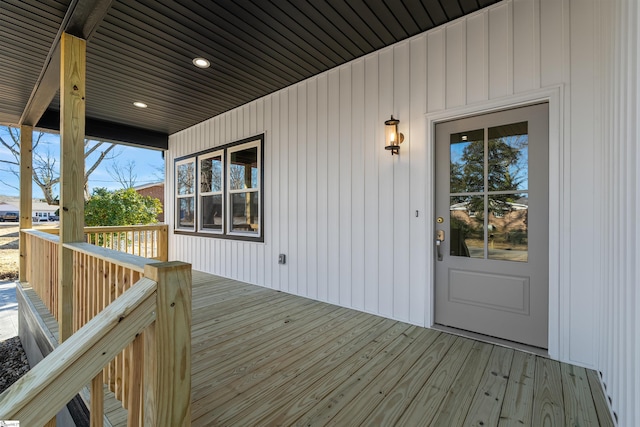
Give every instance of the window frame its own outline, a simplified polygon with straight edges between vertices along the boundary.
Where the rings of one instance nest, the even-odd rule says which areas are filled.
[[[261,222],[262,214],[262,203],[260,195],[261,191],[261,173],[262,167],[261,156],[260,141],[252,141],[245,143],[236,145],[229,147],[226,151],[227,158],[226,169],[226,183],[229,183],[231,179],[231,172],[232,166],[231,157],[233,153],[253,148],[257,148],[257,165],[258,169],[257,188],[241,189],[234,190],[228,187],[225,192],[227,209],[227,234],[231,236],[260,236],[261,232],[260,224],[257,233],[252,231],[243,231],[233,230],[233,207],[232,198],[234,194],[243,194],[258,193],[258,204],[259,222]]]
[[[173,233],[180,235],[189,235],[213,238],[264,243],[264,196],[265,190],[263,186],[264,180],[264,152],[265,134],[255,136],[180,157],[174,159],[174,180],[175,186],[173,192],[174,200],[176,204],[174,211],[176,215]],[[202,229],[202,209],[201,196],[215,194],[211,192],[201,193],[201,160],[213,157],[222,153],[222,167],[223,173],[222,182],[223,225],[222,230]],[[230,191],[229,176],[231,153],[247,149],[257,147],[258,174],[257,178],[258,184],[256,189]],[[178,196],[177,175],[178,166],[190,162],[195,162],[195,169],[196,179],[194,198],[194,228],[178,227],[179,213],[179,199],[188,196],[184,195]],[[257,232],[249,231],[231,231],[231,206],[230,202],[232,194],[258,192],[258,223]]]
[[[197,160],[197,170],[198,182],[197,187],[198,199],[198,203],[196,207],[198,222],[197,229],[199,233],[223,234],[225,233],[226,207],[224,179],[226,161],[225,160],[225,150],[217,150],[196,156]],[[202,192],[202,161],[216,157],[221,157],[221,191]],[[202,198],[206,196],[214,196],[220,194],[222,202],[222,216],[223,214],[221,229],[219,230],[204,228]]]
[[[197,222],[197,209],[196,200],[197,188],[196,188],[197,161],[195,156],[190,156],[176,161],[174,172],[174,180],[175,186],[174,190],[175,202],[175,219],[174,224],[176,230],[195,231]],[[194,184],[194,193],[179,194],[178,173],[179,167],[188,164],[193,162]],[[193,199],[194,213],[194,222],[192,227],[185,227],[180,224],[180,199],[191,198]]]

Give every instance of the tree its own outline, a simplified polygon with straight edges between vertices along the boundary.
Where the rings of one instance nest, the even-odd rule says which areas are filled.
[[[460,158],[451,160],[450,169],[451,176],[450,187],[450,193],[480,193],[484,190],[501,192],[506,191],[515,192],[511,194],[495,194],[491,196],[493,204],[487,207],[489,212],[503,210],[506,202],[515,202],[516,191],[520,190],[527,175],[526,158],[528,139],[526,134],[488,139],[488,162],[487,179],[488,188],[484,189],[485,172],[484,168],[485,156],[483,141],[475,141],[465,142]],[[483,197],[462,196],[455,196],[455,203],[469,202],[469,211],[483,213]]]
[[[113,180],[117,182],[121,185],[123,189],[126,189],[135,187],[137,180],[137,174],[135,173],[136,167],[136,163],[134,160],[130,160],[123,165],[119,164],[117,161],[114,161],[108,171]]]
[[[49,150],[43,151],[39,147],[46,133],[42,132],[34,132],[33,143],[33,166],[32,170],[33,180],[41,190],[47,203],[53,205],[59,205],[59,198],[55,190],[60,181],[60,175],[56,159]],[[85,198],[89,198],[88,187],[88,178],[96,169],[103,160],[107,159],[109,154],[117,144],[85,139],[84,144],[85,171],[84,180]],[[4,163],[9,165],[8,171],[19,178],[20,142],[20,132],[18,128],[4,127],[11,139],[4,138],[0,134],[0,143],[8,150],[14,159],[0,159],[0,163]],[[16,186],[4,181],[0,180],[4,184],[19,190]],[[90,166],[86,165],[91,156]],[[98,156],[91,157],[94,153]]]
[[[148,224],[157,222],[156,218],[162,211],[161,203],[158,199],[141,195],[131,188],[118,190],[111,192],[104,188],[95,188],[91,197],[85,204],[85,222],[87,226],[116,226],[129,225]]]

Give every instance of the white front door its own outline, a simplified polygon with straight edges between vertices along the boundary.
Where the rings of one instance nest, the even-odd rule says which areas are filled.
[[[436,124],[436,202],[435,323],[543,348],[548,345],[548,105],[546,103]]]

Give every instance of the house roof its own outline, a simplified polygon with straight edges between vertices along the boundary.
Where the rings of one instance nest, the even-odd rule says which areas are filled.
[[[59,125],[58,75],[59,71],[59,38],[62,31],[87,39],[86,132],[88,136],[166,149],[168,135],[344,63],[495,3],[500,0],[409,0],[400,2],[387,0],[259,0],[238,2],[229,0],[201,1],[181,0],[0,0],[0,124],[26,124],[55,131]],[[198,69],[191,63],[195,57],[204,57],[212,63],[209,69]],[[145,102],[149,108],[142,109],[132,106],[135,101]]]

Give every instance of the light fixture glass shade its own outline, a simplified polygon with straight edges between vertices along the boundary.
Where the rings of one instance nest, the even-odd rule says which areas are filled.
[[[398,129],[397,131],[399,121],[392,116],[389,120],[385,121],[385,149],[389,150],[394,154],[399,154],[399,144],[403,142],[404,137],[402,133],[398,133]]]

